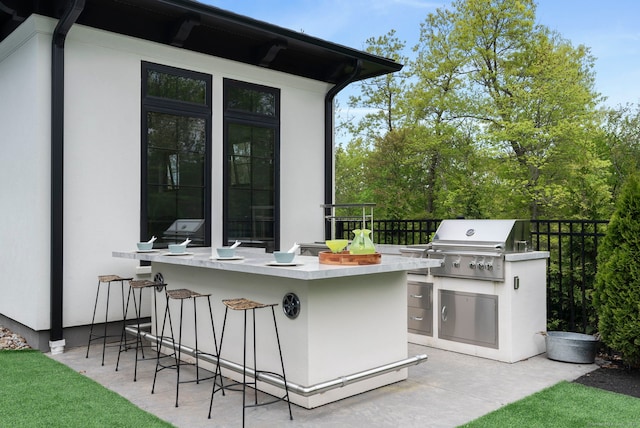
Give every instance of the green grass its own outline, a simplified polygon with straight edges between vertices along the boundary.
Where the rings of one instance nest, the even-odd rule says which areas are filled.
[[[62,364],[47,357],[39,351],[29,350],[12,351],[0,350],[0,426],[7,427],[171,427],[172,425],[161,420],[155,416],[140,409],[124,398]]]
[[[463,426],[472,428],[485,427],[545,427],[561,428],[592,427],[635,427],[640,425],[640,399],[564,381],[484,416]]]

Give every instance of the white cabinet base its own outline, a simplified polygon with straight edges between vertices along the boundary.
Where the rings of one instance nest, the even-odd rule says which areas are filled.
[[[426,336],[413,333],[408,334],[409,342],[510,363],[520,361],[545,352],[545,340],[541,332],[546,331],[546,258],[544,252],[526,253],[532,257],[526,258],[521,256],[512,261],[505,260],[505,282],[485,281],[443,277],[426,276],[426,281],[434,283],[433,294],[433,316],[434,336]],[[475,344],[441,338],[442,314],[443,305],[440,299],[440,290],[471,295],[475,294],[497,296],[498,307],[497,348],[487,345],[482,346]],[[469,306],[462,305],[460,317],[464,322],[468,323],[473,314],[469,313]],[[409,281],[416,280],[425,281],[425,276],[410,274]],[[445,317],[450,316],[453,308],[445,308]]]

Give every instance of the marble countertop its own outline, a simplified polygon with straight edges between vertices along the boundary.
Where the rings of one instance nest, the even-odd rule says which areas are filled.
[[[217,258],[214,248],[195,248],[187,248],[186,255],[171,255],[167,250],[161,249],[149,252],[127,251],[113,251],[112,257],[131,259],[158,263],[188,266],[252,274],[273,276],[304,280],[313,280],[349,276],[355,276],[391,272],[406,271],[440,266],[441,261],[418,258],[409,258],[398,255],[382,254],[381,263],[372,265],[337,265],[319,264],[318,257],[297,255],[294,260],[295,265],[274,265],[275,260],[273,255],[257,249],[236,249],[237,260],[228,259],[224,260]]]

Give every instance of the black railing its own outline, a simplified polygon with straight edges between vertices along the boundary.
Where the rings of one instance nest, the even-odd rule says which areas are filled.
[[[535,250],[550,251],[550,257],[547,269],[547,314],[549,330],[577,331],[590,334],[597,331],[597,316],[592,304],[592,293],[597,267],[597,255],[599,242],[604,237],[608,221],[570,220],[535,220],[531,222],[533,247]]]
[[[427,243],[431,241],[432,236],[436,231],[441,221],[438,219],[428,219],[426,220],[374,220],[373,223],[372,239],[374,243],[402,245],[413,245]],[[348,221],[336,221],[336,231],[335,235],[336,239],[351,239],[353,236],[352,231],[361,228],[362,222],[350,220]]]
[[[590,333],[597,331],[597,317],[591,302],[591,297],[595,278],[598,243],[605,233],[608,220],[531,220],[531,230],[532,248],[537,251],[549,251],[550,255],[547,271],[547,317],[549,330],[572,331]],[[431,220],[374,220],[372,238],[374,243],[404,245],[426,244],[430,241],[441,221],[436,218]],[[361,221],[336,221],[336,238],[348,239],[352,237],[352,231],[361,227]]]

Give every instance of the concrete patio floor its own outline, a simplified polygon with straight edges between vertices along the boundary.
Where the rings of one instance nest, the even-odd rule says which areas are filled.
[[[409,376],[407,380],[310,410],[292,405],[293,421],[289,420],[285,402],[246,410],[246,427],[349,427],[353,426],[386,427],[456,427],[563,380],[571,381],[597,368],[597,364],[574,364],[551,361],[543,354],[518,363],[510,364],[412,344],[408,344],[409,355],[428,354],[428,361],[409,368]],[[138,381],[133,383],[133,353],[122,354],[118,372],[114,371],[118,347],[107,347],[105,365],[101,366],[101,346],[94,346],[89,357],[85,358],[86,347],[68,349],[63,353],[50,357],[85,375],[126,398],[139,407],[178,427],[241,427],[242,417],[242,398],[240,392],[228,391],[225,396],[216,393],[213,405],[212,419],[207,419],[212,381],[181,384],[179,408],[175,408],[175,373],[171,371],[159,372],[155,394],[150,394],[156,360],[138,362]]]

